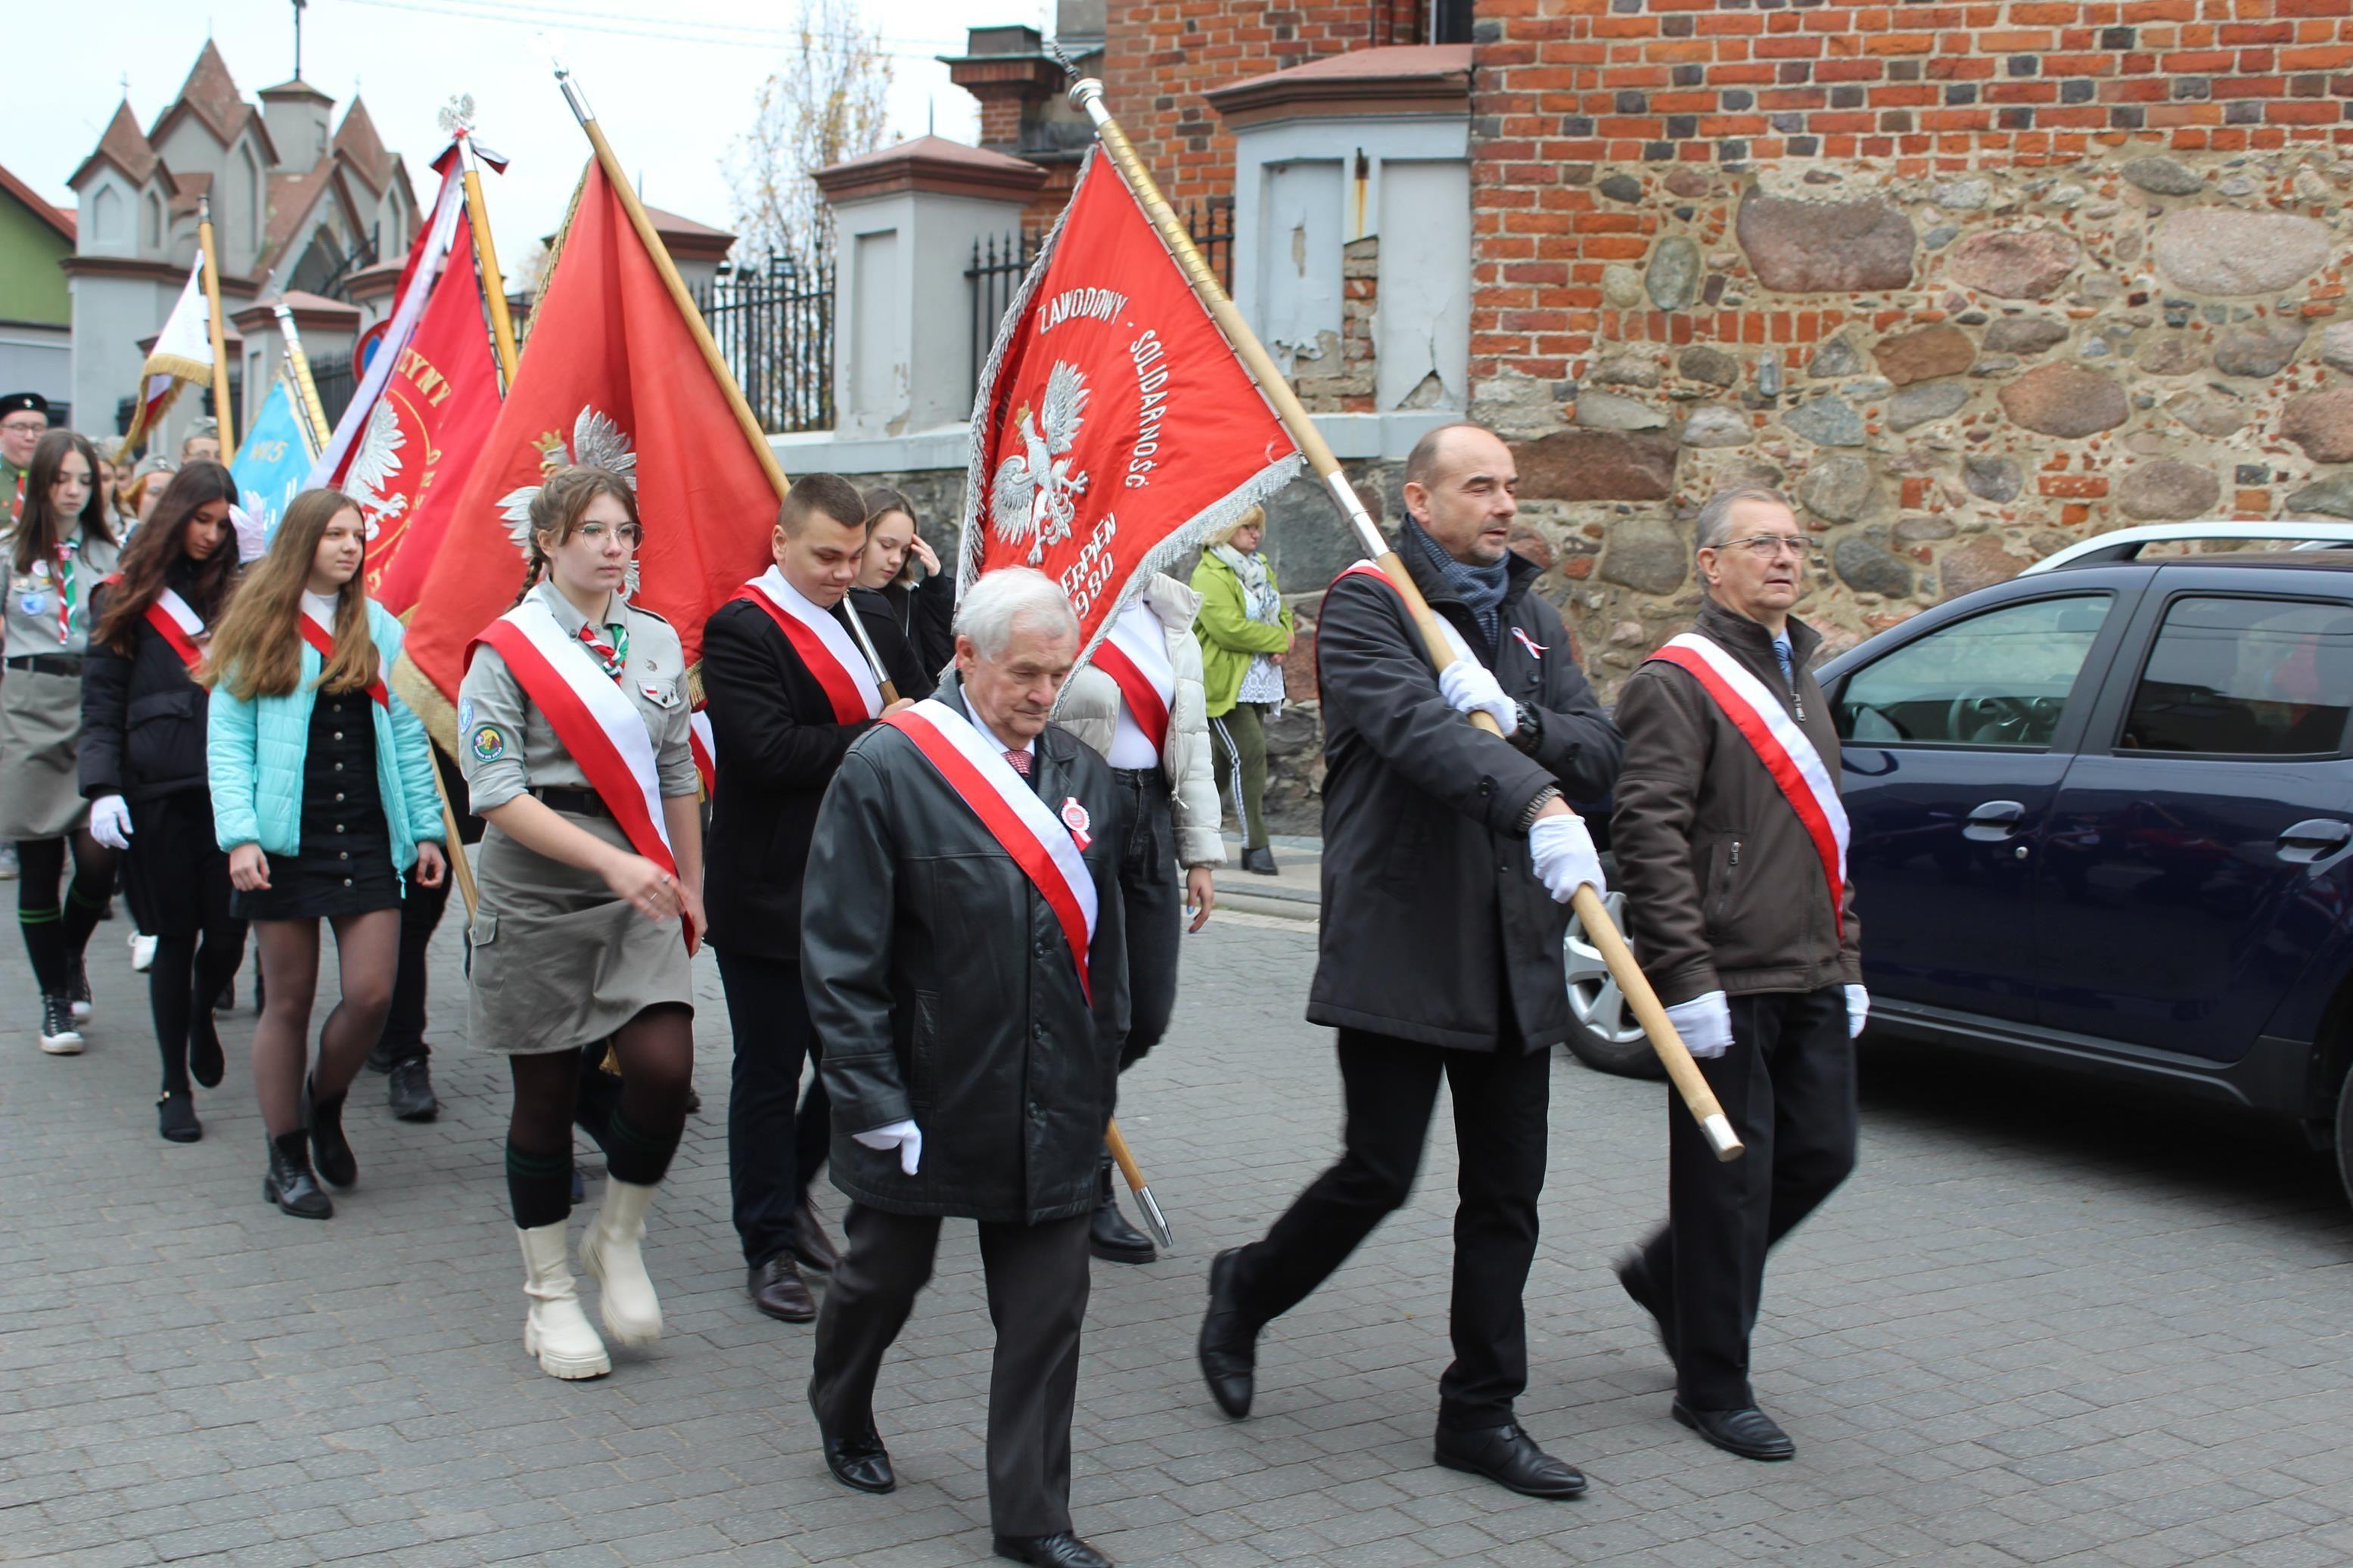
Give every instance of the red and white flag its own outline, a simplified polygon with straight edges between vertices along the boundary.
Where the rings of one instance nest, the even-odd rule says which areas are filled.
[[[1036,566],[1062,585],[1081,620],[1083,649],[1092,649],[1134,587],[1290,481],[1303,463],[1294,442],[1239,360],[1117,169],[1096,151],[1083,163],[1071,200],[1027,276],[1001,326],[976,396],[959,586],[1006,564]]]

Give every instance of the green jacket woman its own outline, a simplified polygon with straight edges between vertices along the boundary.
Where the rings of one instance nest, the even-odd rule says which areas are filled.
[[[1265,763],[1264,721],[1281,710],[1284,689],[1281,659],[1293,643],[1293,615],[1283,603],[1272,567],[1260,552],[1264,528],[1263,510],[1253,507],[1236,523],[1208,538],[1191,583],[1203,602],[1195,627],[1203,656],[1206,706],[1221,789],[1244,829],[1243,869],[1264,875],[1277,874],[1262,816]]]

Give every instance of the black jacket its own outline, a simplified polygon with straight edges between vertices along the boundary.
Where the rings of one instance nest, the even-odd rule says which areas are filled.
[[[737,599],[713,612],[704,627],[702,679],[714,744],[712,815],[705,856],[706,941],[730,952],[788,962],[798,959],[803,876],[820,800],[850,744],[873,723],[839,724],[824,690],[765,609]],[[932,688],[880,594],[854,588],[844,602],[854,604],[901,698],[921,698]]]
[[[132,650],[127,657],[93,639],[87,649],[82,676],[82,733],[79,745],[79,789],[86,799],[118,794],[133,803],[208,789],[206,756],[208,692],[191,678],[179,655],[158,631],[142,620],[132,634]],[[94,625],[111,589],[102,584],[92,593],[90,613]],[[188,584],[174,580],[170,584],[185,593]]]
[[[1474,728],[1446,703],[1403,599],[1382,581],[1344,574],[1324,597],[1315,641],[1326,752],[1320,953],[1307,1018],[1446,1047],[1488,1051],[1511,1039],[1530,1051],[1564,1041],[1570,1026],[1562,963],[1568,909],[1554,902],[1531,870],[1524,819],[1544,788],[1556,785],[1573,803],[1607,796],[1619,767],[1621,742],[1567,651],[1567,636],[1554,607],[1528,589],[1540,569],[1513,554],[1493,670],[1505,693],[1535,712],[1542,734],[1535,753]],[[1431,606],[1476,650],[1483,640],[1468,608],[1417,559],[1408,566]]]
[[[824,801],[809,860],[802,938],[804,985],[833,1106],[832,1180],[851,1199],[888,1212],[1032,1224],[1089,1212],[1104,1128],[1114,1106],[1119,1056],[1129,1013],[1118,868],[1127,829],[1107,763],[1065,731],[1050,726],[1037,739],[1032,785],[1058,815],[1073,797],[1087,812],[1085,859],[1100,907],[1092,949],[1092,1005],[1055,913],[1024,872],[913,742],[893,728],[878,727],[854,742]],[[897,1152],[869,1150],[851,1135],[911,1118],[924,1135],[918,1173],[903,1175]],[[960,682],[952,678],[937,696],[965,712]]]
[[[925,674],[935,681],[954,658],[953,619],[955,605],[955,577],[944,573],[928,576],[913,586],[894,583],[878,591],[885,600]]]

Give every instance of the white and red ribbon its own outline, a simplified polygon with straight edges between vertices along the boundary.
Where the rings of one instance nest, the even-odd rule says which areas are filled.
[[[1650,658],[1677,666],[1694,677],[1750,744],[1807,830],[1820,860],[1834,916],[1842,929],[1850,823],[1822,756],[1791,714],[1767,686],[1711,638],[1687,632],[1671,640]]]
[[[319,654],[323,663],[332,661],[335,649],[332,628],[316,616],[306,604],[298,616],[298,627],[304,638]],[[366,688],[368,695],[381,706],[388,708],[388,689],[385,683],[382,652],[378,649],[378,672]]]
[[[204,622],[178,593],[165,586],[144,612],[145,619],[172,647],[190,671],[195,670],[204,655],[198,645],[209,635]]]
[[[705,708],[698,704],[692,710],[690,721],[690,747],[705,797],[712,795],[715,777],[715,735]]]
[[[678,868],[668,837],[652,735],[636,702],[607,676],[589,648],[564,632],[543,601],[535,594],[490,625],[474,643],[496,650],[612,815],[637,853],[674,877]],[[695,938],[692,921],[685,921],[690,947]]]
[[[1072,953],[1082,991],[1092,1003],[1091,950],[1099,911],[1096,889],[1073,833],[1055,814],[996,748],[963,714],[935,699],[925,699],[881,721],[904,733],[1028,876],[1055,914]]]
[[[880,716],[883,705],[879,687],[861,652],[842,623],[791,585],[774,565],[746,584],[737,595],[765,609],[827,694],[839,723],[860,723]],[[855,606],[845,605],[843,614],[856,614]]]
[[[1147,629],[1132,625],[1127,611],[1114,617],[1111,629],[1094,650],[1093,662],[1118,685],[1125,712],[1148,741],[1156,758],[1165,757],[1171,720],[1170,706],[1174,692],[1174,674],[1156,615],[1146,606],[1143,612],[1157,647],[1148,646],[1140,633]],[[1155,675],[1166,671],[1166,690]]]

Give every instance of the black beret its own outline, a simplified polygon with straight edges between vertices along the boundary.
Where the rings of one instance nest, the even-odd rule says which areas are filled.
[[[45,396],[34,392],[19,392],[0,396],[0,416],[22,411],[38,412],[46,417],[52,412]]]

